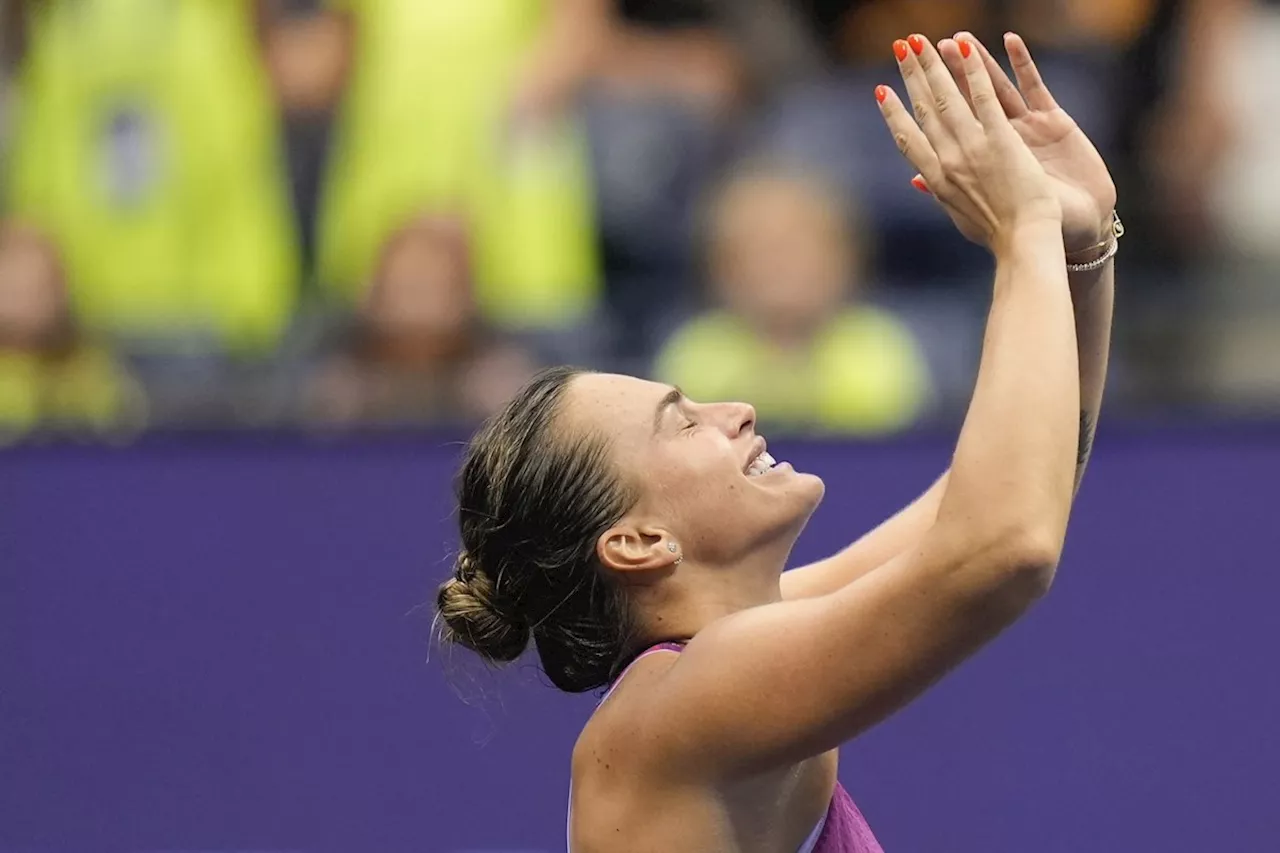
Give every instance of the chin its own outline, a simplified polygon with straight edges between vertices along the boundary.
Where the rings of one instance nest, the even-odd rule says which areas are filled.
[[[814,474],[792,470],[788,470],[780,479],[777,485],[787,492],[805,496],[816,506],[821,500],[825,492],[825,483],[820,477]]]
[[[825,494],[825,483],[818,475],[803,473],[797,475],[800,487],[808,498],[810,503],[809,513],[813,512],[821,502]]]
[[[825,492],[825,482],[816,475],[797,472],[789,476],[790,481],[785,488],[785,503],[788,507],[790,517],[788,526],[796,528],[796,532],[802,529],[821,502]]]

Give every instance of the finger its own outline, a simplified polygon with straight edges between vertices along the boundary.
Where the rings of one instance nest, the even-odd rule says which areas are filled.
[[[996,94],[992,79],[982,59],[980,51],[968,40],[959,40],[958,42],[974,112],[985,128],[991,129],[1008,123],[1008,119]]]
[[[1005,46],[1015,73],[1019,89],[1030,109],[1047,111],[1057,109],[1058,105],[1042,79],[1037,67],[1025,42],[1018,34],[1008,33],[1005,37]]]
[[[938,51],[966,101],[971,103],[971,97],[960,51],[959,46],[954,39],[942,39],[937,46]]]
[[[981,130],[974,118],[974,113],[967,108],[964,96],[934,46],[923,36],[917,34],[909,37],[908,41],[919,62],[933,95],[934,107],[941,120],[961,143],[981,136]]]
[[[999,63],[982,42],[977,39],[969,32],[961,32],[956,35],[956,39],[967,39],[979,50],[1005,114],[1011,119],[1021,117],[1030,111],[1022,95]],[[955,50],[957,59],[960,59],[958,44]]]
[[[915,122],[926,138],[933,152],[938,153],[959,148],[951,132],[943,123],[937,110],[934,94],[912,46],[905,40],[896,40],[893,46],[903,80],[912,105]]]
[[[929,139],[894,91],[889,86],[880,86],[875,90],[882,114],[900,152],[922,176],[932,177],[935,182],[942,182],[941,169],[938,157]]]
[[[912,178],[911,183],[916,189],[927,195],[932,195],[932,192],[924,178],[918,174]]]

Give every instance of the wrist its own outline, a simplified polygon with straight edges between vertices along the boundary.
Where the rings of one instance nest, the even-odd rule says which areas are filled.
[[[1106,219],[1099,223],[1096,228],[1070,235],[1064,234],[1064,244],[1066,253],[1070,262],[1075,263],[1083,263],[1093,261],[1103,254],[1112,236],[1112,218],[1109,214]]]
[[[1125,233],[1124,227],[1117,213],[1113,210],[1109,216],[1106,225],[1098,242],[1077,251],[1067,251],[1066,256],[1068,272],[1073,275],[1095,273],[1108,265],[1118,252],[1120,239]]]
[[[1069,260],[1074,263],[1081,263],[1096,260],[1105,250],[1110,238],[1110,220],[1104,224],[1100,224],[1097,229],[1068,236],[1064,233],[1064,243],[1065,251]]]
[[[991,245],[992,250],[998,260],[1007,259],[1011,256],[1029,251],[1042,251],[1052,247],[1061,252],[1063,246],[1061,232],[1062,221],[1060,214],[1056,216],[1050,213],[1040,215],[1021,217],[994,235]]]

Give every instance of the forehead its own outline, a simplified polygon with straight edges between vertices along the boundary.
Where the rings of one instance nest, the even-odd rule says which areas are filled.
[[[564,415],[576,426],[593,430],[615,439],[637,439],[642,436],[647,439],[651,435],[655,412],[671,390],[670,386],[625,375],[588,373],[575,377],[566,393]]]

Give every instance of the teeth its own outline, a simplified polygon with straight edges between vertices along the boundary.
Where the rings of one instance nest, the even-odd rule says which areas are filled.
[[[765,451],[752,462],[747,471],[748,476],[758,476],[764,474],[777,464],[772,456]]]

